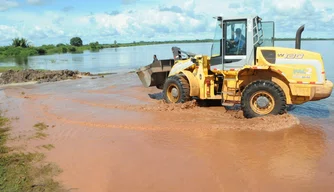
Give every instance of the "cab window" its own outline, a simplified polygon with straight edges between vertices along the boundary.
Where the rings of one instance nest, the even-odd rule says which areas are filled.
[[[246,20],[242,20],[240,21],[227,21],[226,24],[227,29],[226,30],[226,51],[225,55],[229,56],[230,55],[246,55],[246,43],[247,45],[246,28],[247,24]]]

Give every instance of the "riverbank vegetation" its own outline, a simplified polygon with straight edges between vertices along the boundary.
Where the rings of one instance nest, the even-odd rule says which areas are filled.
[[[10,136],[10,119],[6,118],[0,111],[0,191],[2,192],[37,191],[54,191],[56,192],[61,191],[65,191],[62,185],[53,179],[53,177],[61,172],[61,171],[56,165],[49,163],[44,162],[45,157],[43,153],[37,152],[25,152],[21,150],[17,147],[8,147],[8,141],[12,139]]]
[[[55,45],[51,44],[48,44],[40,46],[35,46],[31,45],[27,39],[23,38],[16,38],[12,40],[12,44],[8,46],[4,46],[0,47],[0,59],[11,58],[15,57],[20,58],[25,58],[29,56],[42,55],[60,54],[73,53],[82,53],[86,50],[94,51],[98,51],[105,48],[113,48],[135,46],[139,46],[160,44],[183,43],[190,43],[211,42],[214,40],[210,39],[183,40],[163,41],[144,41],[128,43],[119,43],[115,40],[112,44],[101,44],[98,42],[91,42],[85,45],[80,37],[74,37],[70,39],[69,44],[65,44],[61,43]],[[327,39],[325,38],[305,38],[301,40],[334,40],[334,38]],[[275,41],[294,40],[294,38],[276,38]]]
[[[0,73],[5,72],[9,70],[15,70],[13,71],[21,70],[24,68],[20,66],[0,66]]]

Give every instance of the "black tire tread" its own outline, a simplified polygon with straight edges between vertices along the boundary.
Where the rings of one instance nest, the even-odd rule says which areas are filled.
[[[246,118],[251,118],[259,116],[261,116],[254,112],[253,112],[249,104],[250,96],[253,92],[258,90],[259,88],[263,90],[263,89],[270,92],[271,91],[275,92],[277,95],[276,99],[274,94],[273,96],[276,104],[276,105],[273,110],[270,114],[274,114],[275,115],[279,114],[280,115],[285,113],[287,108],[286,99],[285,93],[284,92],[280,86],[273,82],[268,80],[258,80],[253,82],[246,86],[242,94],[241,101],[241,108],[243,111],[245,119]]]
[[[168,87],[170,81],[174,81],[180,88],[181,94],[180,100],[176,103],[184,103],[190,100],[190,86],[185,76],[179,75],[174,75],[170,77],[166,80],[166,81],[163,88],[164,96],[164,100],[167,102],[169,102],[166,94],[166,91]]]

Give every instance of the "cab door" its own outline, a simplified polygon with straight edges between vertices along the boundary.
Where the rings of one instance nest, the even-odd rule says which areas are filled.
[[[261,42],[260,46],[263,47],[274,47],[275,41],[275,23],[272,21],[262,21],[261,24],[262,35]]]

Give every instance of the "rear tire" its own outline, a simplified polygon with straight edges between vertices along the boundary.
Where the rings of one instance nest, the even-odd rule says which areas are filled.
[[[271,114],[275,115],[284,114],[286,111],[287,106],[286,105],[286,99],[284,91],[276,84],[274,82],[266,80],[259,80],[247,85],[242,94],[241,101],[241,108],[244,114],[244,117],[249,118],[263,116]]]
[[[178,75],[175,75],[168,78],[165,83],[163,89],[164,100],[168,103],[184,103],[190,100],[190,87],[188,81],[182,76]]]

